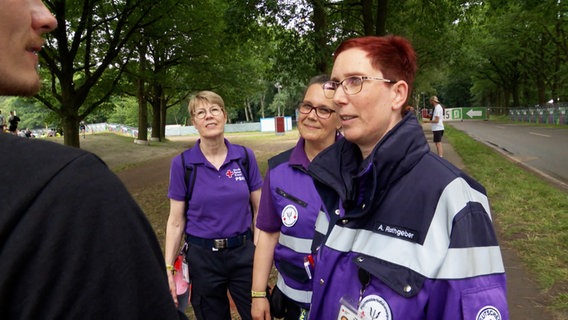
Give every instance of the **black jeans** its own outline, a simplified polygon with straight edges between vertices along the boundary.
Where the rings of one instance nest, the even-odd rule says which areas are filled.
[[[247,240],[244,244],[238,247],[216,251],[196,245],[189,245],[187,258],[192,281],[192,288],[191,303],[198,320],[231,320],[230,305],[227,294],[228,290],[242,320],[251,320],[251,301],[252,271],[254,252],[254,245],[251,240]]]

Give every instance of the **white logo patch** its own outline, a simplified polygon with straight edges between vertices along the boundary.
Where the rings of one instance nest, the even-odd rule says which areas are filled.
[[[287,227],[291,227],[297,222],[298,218],[298,212],[297,208],[293,205],[288,205],[282,210],[281,215],[282,223]]]
[[[501,320],[502,318],[500,313],[498,309],[493,306],[485,306],[478,312],[475,319],[478,320]]]
[[[359,319],[366,320],[392,320],[392,315],[390,307],[386,301],[381,297],[377,295],[368,295],[361,301],[359,309],[358,308]]]

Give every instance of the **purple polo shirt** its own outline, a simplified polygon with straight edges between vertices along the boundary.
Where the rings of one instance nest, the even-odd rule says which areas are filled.
[[[262,187],[262,179],[253,151],[247,148],[249,156],[248,176],[244,177],[238,159],[245,157],[243,148],[232,144],[225,138],[225,143],[228,149],[228,155],[218,171],[205,157],[199,148],[200,140],[184,155],[186,163],[194,165],[196,172],[193,193],[186,212],[186,233],[198,237],[211,239],[231,237],[245,232],[252,225],[252,214],[250,208],[250,192],[257,190]],[[185,201],[187,187],[184,180],[185,171],[181,161],[181,154],[173,158],[170,173],[170,180],[168,192],[168,197],[174,200]]]

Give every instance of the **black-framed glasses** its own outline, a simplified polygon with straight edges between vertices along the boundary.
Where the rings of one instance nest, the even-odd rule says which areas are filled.
[[[202,108],[198,109],[194,111],[194,117],[198,119],[204,119],[206,116],[208,111],[212,116],[218,116],[222,114],[223,113],[223,109],[219,106],[212,106],[212,107],[207,110],[208,109]]]
[[[333,98],[338,87],[341,85],[346,94],[351,95],[357,94],[362,90],[363,82],[367,80],[375,80],[384,82],[389,83],[394,83],[397,81],[377,77],[361,76],[352,76],[346,78],[339,82],[335,81],[329,81],[325,82],[322,86],[324,91],[324,95],[329,99]]]
[[[312,110],[315,110],[316,116],[322,119],[326,119],[330,118],[331,114],[335,112],[336,111],[326,107],[314,107],[312,104],[301,102],[298,107],[298,111],[303,114],[310,114]]]

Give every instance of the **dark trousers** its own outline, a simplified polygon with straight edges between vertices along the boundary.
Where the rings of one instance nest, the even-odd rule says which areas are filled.
[[[229,300],[227,294],[227,289],[236,306],[242,320],[251,320],[251,301],[252,271],[254,252],[254,246],[251,240],[247,240],[243,245],[235,248],[214,251],[210,248],[204,248],[197,245],[190,245],[188,251],[188,262],[192,284],[191,304],[198,320],[231,320]]]
[[[288,299],[286,307],[287,307],[286,312],[284,318],[284,320],[302,320],[307,319],[308,315],[308,310],[302,308],[296,304],[291,300]]]
[[[308,314],[309,310],[303,308],[294,301],[283,294],[277,286],[274,286],[270,298],[270,303],[271,313],[272,317],[277,318],[281,318],[285,320],[305,320],[308,318]]]

